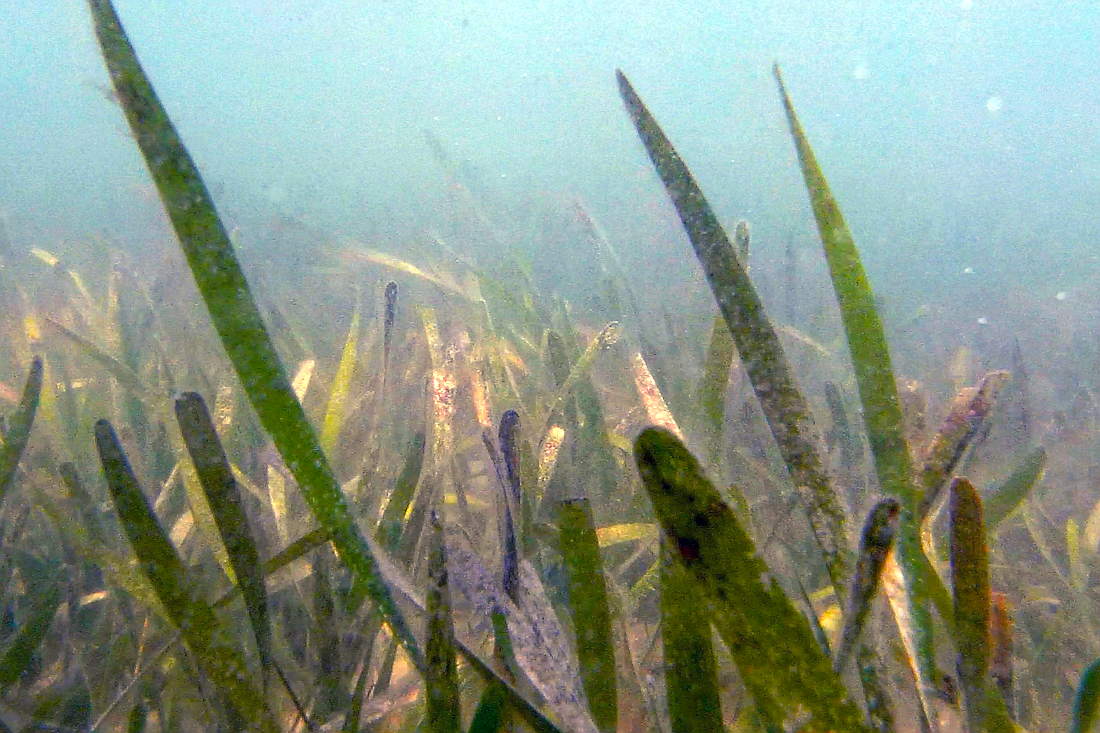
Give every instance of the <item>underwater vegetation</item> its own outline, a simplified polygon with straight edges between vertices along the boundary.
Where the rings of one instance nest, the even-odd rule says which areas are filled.
[[[999,405],[1026,397],[1026,372],[989,370],[959,388],[937,429],[926,430],[927,395],[895,373],[880,312],[850,232],[802,128],[777,66],[775,76],[845,331],[846,356],[771,318],[749,270],[751,235],[743,221],[730,238],[683,160],[624,73],[616,75],[625,108],[695,251],[718,307],[697,376],[656,346],[611,241],[578,200],[576,217],[604,262],[603,311],[595,329],[563,301],[541,294],[523,264],[453,274],[346,241],[338,244],[343,275],[325,281],[352,313],[321,314],[320,330],[251,282],[206,185],[138,61],[109,0],[89,0],[95,31],[119,103],[168,215],[203,308],[116,261],[101,289],[43,249],[26,259],[50,275],[56,302],[39,306],[13,277],[14,247],[0,231],[4,340],[27,377],[21,393],[0,382],[5,407],[0,462],[0,730],[490,731],[934,731],[1091,730],[1100,709],[1100,662],[1058,660],[1051,637],[1073,625],[1086,658],[1100,655],[1090,569],[1100,543],[1100,511],[1066,521],[1064,560],[1049,542],[1051,520],[1033,496],[1050,458],[1030,440],[997,451]],[[492,230],[490,218],[432,134],[428,143],[480,226]],[[1034,553],[1015,559],[998,538],[1025,531]],[[826,375],[822,400],[803,389],[799,372],[812,367]],[[377,292],[363,294],[362,272],[387,273]],[[1039,572],[1054,590],[1027,587]]]

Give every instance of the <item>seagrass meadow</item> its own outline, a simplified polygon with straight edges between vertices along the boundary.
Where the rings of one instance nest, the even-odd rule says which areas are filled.
[[[119,105],[170,223],[187,271],[113,252],[107,265],[85,271],[0,229],[0,427],[0,731],[380,731],[697,732],[1089,731],[1100,712],[1100,630],[1097,625],[1100,502],[1054,500],[1095,489],[1095,403],[1088,388],[1042,407],[1018,343],[1006,364],[974,363],[951,330],[930,334],[908,321],[890,333],[855,244],[776,66],[772,71],[832,284],[818,308],[838,311],[844,336],[823,343],[790,314],[765,307],[761,279],[782,269],[756,260],[749,223],[724,227],[681,156],[624,72],[615,73],[625,111],[683,229],[713,297],[712,322],[695,334],[639,296],[614,241],[579,198],[562,204],[602,264],[583,309],[542,287],[522,258],[511,256],[491,212],[432,131],[425,138],[462,216],[499,250],[493,263],[441,254],[418,261],[294,220],[279,223],[284,246],[301,257],[291,273],[242,267],[242,232],[224,222],[195,162],[144,72],[110,0],[88,0],[95,33]],[[895,372],[890,349],[957,357],[929,369],[948,376],[928,385]],[[785,295],[799,298],[798,272],[787,262]]]

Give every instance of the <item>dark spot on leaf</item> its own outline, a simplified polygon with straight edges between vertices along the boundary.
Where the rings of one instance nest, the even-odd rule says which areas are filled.
[[[694,514],[694,520],[695,524],[699,527],[704,528],[709,526],[709,518],[705,514],[701,513]]]
[[[677,538],[677,545],[680,556],[685,561],[690,562],[698,559],[700,555],[700,546],[698,540],[691,538]]]

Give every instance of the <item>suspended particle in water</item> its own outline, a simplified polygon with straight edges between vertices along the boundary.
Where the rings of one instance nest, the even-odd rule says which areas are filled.
[[[1003,107],[1003,98],[997,95],[993,95],[986,101],[985,106],[988,112],[993,113],[999,112]]]
[[[987,325],[988,323],[988,318],[983,316],[977,319],[977,323],[980,325]]]
[[[1068,293],[1065,291],[1059,291],[1055,296],[1056,300],[1063,301],[1068,298]]]

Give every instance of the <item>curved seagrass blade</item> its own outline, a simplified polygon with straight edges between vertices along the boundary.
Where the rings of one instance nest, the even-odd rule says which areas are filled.
[[[110,422],[101,419],[95,426],[95,440],[109,491],[121,524],[145,574],[149,579],[165,612],[178,629],[205,672],[226,695],[234,708],[258,730],[274,733],[278,728],[261,694],[249,681],[250,676],[239,650],[221,641],[217,635],[219,625],[211,607],[192,592],[190,578],[150,506],[132,471]]]
[[[635,442],[635,460],[658,517],[677,556],[710,601],[711,619],[735,661],[743,682],[767,718],[778,721],[800,708],[813,716],[800,729],[806,731],[866,731],[860,709],[847,698],[847,690],[816,641],[807,622],[776,583],[751,540],[709,481],[703,476],[698,462],[675,436],[662,428],[647,428]]]
[[[237,484],[205,403],[199,394],[192,392],[181,395],[174,401],[177,420],[188,451],[205,494],[242,594],[251,623],[264,673],[265,686],[271,663],[271,629],[268,617],[266,586],[259,558],[259,553],[250,529]]]
[[[43,363],[41,357],[35,357],[29,371],[18,410],[8,420],[0,440],[0,504],[15,476],[16,469],[28,441],[41,394],[43,374]]]
[[[296,396],[266,328],[225,229],[195,165],[146,76],[109,0],[89,0],[98,41],[119,101],[150,172],[216,330],[255,411],[297,481],[310,508],[331,539],[343,562],[352,570],[356,586],[366,589],[417,668],[423,671],[423,656],[377,567],[377,561],[354,522],[335,475]]]
[[[639,135],[681,219],[735,343],[743,365],[795,485],[803,500],[838,598],[848,578],[843,509],[827,478],[817,449],[813,419],[777,335],[752,284],[729,239],[685,163],[621,71],[617,72],[620,92]]]
[[[461,733],[460,703],[454,630],[452,620],[446,552],[442,527],[433,511],[428,528],[429,546],[428,569],[429,585],[427,597],[428,627],[428,639],[426,644],[427,670],[425,681],[426,695],[426,730],[432,733]]]
[[[1010,380],[1010,373],[1006,371],[992,371],[985,374],[976,388],[966,388],[959,392],[942,424],[927,449],[921,473],[924,484],[924,493],[920,507],[920,517],[922,522],[936,503],[951,476],[958,468],[971,445],[979,442],[980,437],[990,429],[989,419],[1000,393]]]
[[[905,436],[904,421],[884,330],[854,241],[799,122],[777,66],[772,68],[777,81],[828,264],[851,354],[867,432],[878,479],[883,490],[900,501],[902,512],[896,538],[896,555],[904,580],[905,616],[910,624],[914,669],[925,714],[936,729],[935,672],[932,622],[927,600],[937,581],[920,544],[920,494],[912,478],[911,457]],[[891,601],[897,617],[902,597],[895,592]]]
[[[862,532],[856,567],[851,585],[847,607],[844,616],[844,625],[834,662],[834,669],[839,672],[843,670],[849,654],[855,647],[877,590],[886,558],[891,549],[900,511],[900,505],[896,499],[888,498],[878,502],[869,513]]]

